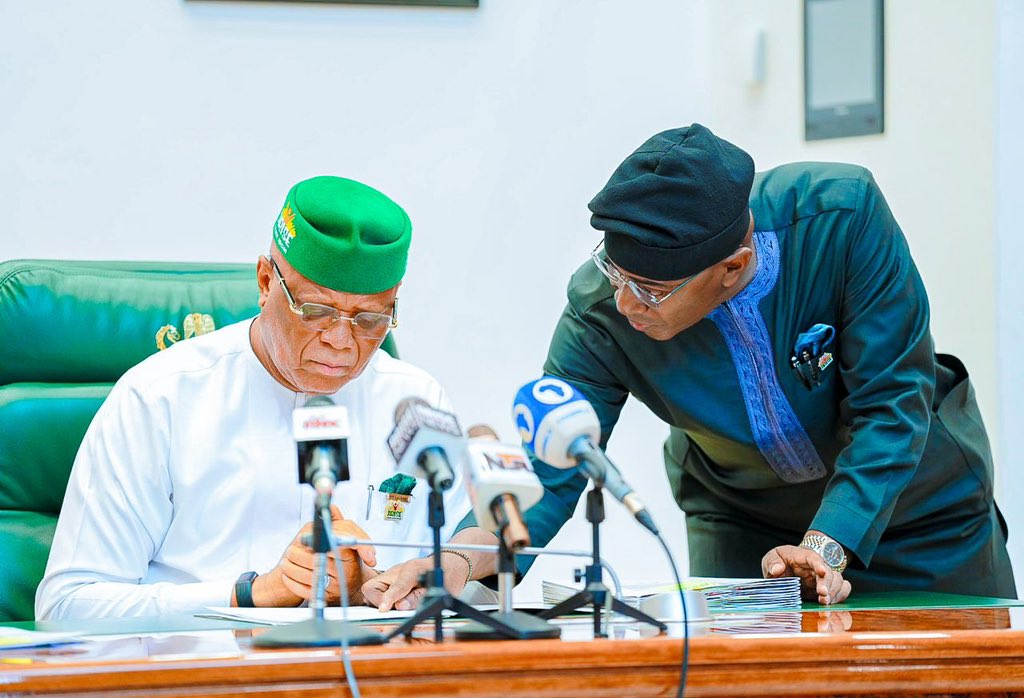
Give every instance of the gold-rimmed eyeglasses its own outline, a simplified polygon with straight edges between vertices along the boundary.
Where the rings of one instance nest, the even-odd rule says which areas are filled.
[[[297,305],[275,261],[268,256],[268,260],[284,293],[291,311],[298,316],[313,329],[320,332],[325,331],[342,319],[346,320],[351,324],[353,335],[364,338],[373,339],[383,338],[389,330],[397,327],[397,310],[398,300],[396,296],[391,314],[366,311],[362,311],[352,316],[345,315],[334,307],[315,303],[305,303]]]

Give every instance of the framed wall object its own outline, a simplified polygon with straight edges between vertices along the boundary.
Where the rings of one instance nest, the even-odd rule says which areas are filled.
[[[408,6],[429,6],[452,7],[465,7],[474,8],[479,7],[479,0],[268,0],[274,2],[301,3],[336,4],[386,5],[397,6],[401,5]],[[245,0],[251,2],[261,2],[266,0]]]
[[[804,104],[806,141],[881,133],[884,129],[884,60],[883,45],[884,31],[883,0],[804,0]]]

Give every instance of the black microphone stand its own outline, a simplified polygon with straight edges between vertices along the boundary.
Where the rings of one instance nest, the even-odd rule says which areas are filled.
[[[594,637],[608,637],[601,624],[602,610],[611,598],[610,611],[625,615],[643,623],[649,624],[664,632],[668,629],[665,624],[614,597],[603,581],[600,560],[600,548],[599,525],[605,518],[602,481],[594,479],[594,485],[587,495],[586,516],[592,527],[592,563],[585,568],[586,585],[584,589],[554,606],[539,613],[538,618],[551,619],[573,612],[591,603],[593,608]],[[580,581],[581,575],[577,570],[576,581]]]
[[[379,632],[351,623],[327,620],[324,616],[324,590],[323,581],[327,579],[328,554],[332,549],[330,536],[324,524],[324,511],[319,507],[314,507],[312,549],[315,554],[313,583],[315,596],[309,603],[314,615],[311,619],[286,625],[275,626],[254,638],[253,646],[265,648],[337,646],[342,644],[355,645],[377,645],[386,643],[386,638]],[[339,579],[339,583],[346,583],[345,579]]]
[[[441,564],[441,531],[445,522],[444,506],[442,491],[430,478],[432,486],[428,498],[428,522],[433,532],[433,550],[434,566],[430,572],[424,574],[421,582],[427,588],[416,612],[386,636],[386,641],[403,634],[408,638],[411,637],[413,628],[428,619],[433,619],[435,626],[434,638],[436,642],[443,642],[443,633],[442,620],[444,610],[453,611],[459,615],[476,621],[490,628],[502,638],[514,639],[519,635],[516,630],[490,615],[451,595],[444,587],[444,574]]]

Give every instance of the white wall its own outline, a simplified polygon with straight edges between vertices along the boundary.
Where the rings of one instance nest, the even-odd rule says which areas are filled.
[[[598,240],[585,205],[621,159],[650,134],[706,115],[703,3],[655,0],[633,3],[586,0],[483,0],[478,10],[126,0],[86,3],[0,1],[0,191],[5,200],[0,257],[253,261],[269,247],[271,227],[291,183],[324,172],[349,176],[379,187],[406,207],[414,223],[414,241],[397,337],[403,356],[434,373],[448,388],[465,423],[487,422],[512,439],[511,400],[519,385],[538,376],[569,275]],[[667,492],[659,447],[667,430],[643,410],[630,407],[612,441],[611,452],[647,496],[684,563],[681,517]],[[667,573],[659,547],[610,504],[604,551],[625,576]],[[554,559],[539,565],[518,594],[537,599],[542,574],[568,576],[572,563]],[[589,548],[585,521],[574,521],[555,544]]]
[[[1024,72],[1024,5],[1018,0],[998,0],[998,47],[996,77],[997,99],[995,140],[997,187],[996,220],[997,294],[999,399],[1003,458],[1000,473],[1000,492],[1003,509],[1010,527],[1009,550],[1014,561],[1019,594],[1024,594],[1024,510],[1018,505],[1024,496],[1024,450],[1021,446],[1021,426],[1024,422],[1024,409],[1019,394],[1024,384],[1024,363],[1020,360],[1024,345],[1024,277],[1021,270],[1021,261],[1024,257],[1024,237],[1020,233],[1021,193],[1024,189],[1024,173],[1020,170],[1024,157]]]

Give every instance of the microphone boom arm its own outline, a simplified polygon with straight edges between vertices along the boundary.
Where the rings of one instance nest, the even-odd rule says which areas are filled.
[[[347,536],[338,536],[333,538],[334,547],[353,547],[364,545],[383,547],[410,548],[416,549],[421,548],[423,544],[399,541],[363,539]],[[517,555],[526,555],[533,556],[548,555],[583,558],[588,558],[592,557],[592,551],[586,550],[564,549],[541,547],[525,547],[516,551]],[[500,547],[496,545],[454,543],[449,541],[444,547],[448,549],[467,551],[498,553]],[[622,597],[622,589],[620,580],[614,569],[607,560],[600,558],[599,563],[611,576],[615,590],[615,597]]]

